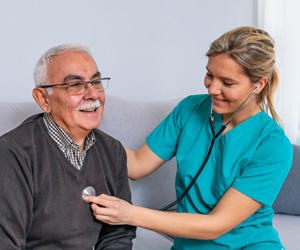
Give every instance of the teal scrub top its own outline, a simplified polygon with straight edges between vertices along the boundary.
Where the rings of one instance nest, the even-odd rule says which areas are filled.
[[[228,188],[232,187],[255,200],[262,203],[262,207],[242,223],[227,233],[214,240],[203,240],[180,238],[175,238],[172,250],[227,249],[264,249],[284,249],[279,239],[278,234],[272,225],[273,212],[272,205],[289,171],[292,164],[293,149],[291,144],[279,125],[264,112],[260,112],[232,129],[223,136],[221,135],[217,138],[210,157],[204,169],[194,185],[185,197],[177,206],[177,211],[190,213],[207,214],[211,212]],[[210,126],[211,99],[209,95],[194,95],[186,98],[178,104],[176,108],[170,113],[146,139],[147,144],[152,151],[163,160],[167,161],[176,155],[177,163],[177,171],[175,184],[177,197],[181,195],[191,182],[201,166],[208,151],[213,136]],[[222,125],[222,115],[214,113],[214,124],[217,131]]]

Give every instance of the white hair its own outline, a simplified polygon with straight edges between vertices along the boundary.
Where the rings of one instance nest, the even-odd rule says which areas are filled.
[[[91,56],[91,52],[89,48],[80,44],[68,43],[70,44],[64,44],[53,47],[44,53],[38,61],[35,66],[33,74],[34,78],[35,86],[46,85],[50,83],[50,80],[48,76],[48,66],[54,56],[61,54],[67,51],[72,50],[82,52],[90,56]],[[53,93],[52,88],[46,88],[47,92],[50,96]]]

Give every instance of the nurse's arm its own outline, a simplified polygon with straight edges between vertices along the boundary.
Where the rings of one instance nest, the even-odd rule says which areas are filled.
[[[112,225],[127,224],[141,227],[161,233],[177,237],[200,239],[208,240],[215,239],[221,236],[234,228],[245,220],[261,207],[262,204],[254,200],[231,187],[227,191],[213,210],[208,215],[200,214],[182,213],[162,212],[132,205],[124,201],[112,196],[102,195],[95,197],[87,197],[87,201],[97,203],[92,205],[92,209],[95,217],[99,220]],[[103,208],[95,204],[100,204],[104,206]]]
[[[145,144],[137,151],[136,152],[131,150],[127,148],[125,148],[127,156],[128,175],[130,179],[135,180],[142,178],[150,174],[163,165],[166,161],[163,160],[154,153],[153,153],[149,147]]]

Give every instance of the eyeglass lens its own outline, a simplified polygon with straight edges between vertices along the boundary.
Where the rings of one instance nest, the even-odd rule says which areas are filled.
[[[105,91],[103,90],[107,89],[109,83],[109,79],[101,79],[97,80],[96,80],[89,82],[83,82],[85,81],[70,83],[68,86],[68,93],[71,95],[77,95],[85,93],[88,87],[87,85],[90,83],[91,83],[96,90],[100,92]]]

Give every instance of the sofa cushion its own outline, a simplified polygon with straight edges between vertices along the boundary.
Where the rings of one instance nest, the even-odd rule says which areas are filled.
[[[277,197],[273,205],[273,208],[276,213],[278,213],[300,215],[300,146],[293,145],[294,153],[293,159],[293,163],[290,171]]]
[[[141,228],[138,227],[136,232],[138,237],[136,237],[133,241],[133,250],[166,250],[170,249],[173,244],[173,242],[170,238],[156,232]]]
[[[279,235],[279,237],[285,249],[290,250],[295,250],[299,249],[300,241],[299,234],[300,236],[300,216],[294,215],[279,214],[275,214],[273,221],[273,225],[274,227],[277,231]]]

